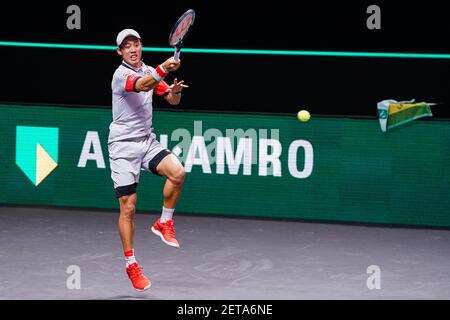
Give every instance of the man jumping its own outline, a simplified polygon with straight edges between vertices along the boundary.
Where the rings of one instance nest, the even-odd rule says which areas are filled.
[[[180,62],[171,57],[155,68],[145,65],[142,59],[142,44],[140,35],[133,29],[125,29],[119,33],[116,40],[117,52],[123,59],[122,64],[115,71],[112,81],[112,106],[113,120],[109,128],[108,146],[112,180],[120,206],[120,213],[118,227],[123,247],[126,263],[126,271],[135,289],[141,291],[148,289],[152,284],[142,273],[142,268],[138,265],[134,253],[134,219],[136,208],[136,191],[141,170],[149,171],[157,175],[167,177],[163,190],[163,200],[162,215],[154,224],[151,229],[166,244],[173,247],[180,247],[175,235],[173,214],[183,186],[185,175],[185,170],[179,160],[158,142],[152,128],[152,101],[153,93],[164,97],[170,104],[175,105],[179,104],[182,90],[188,86],[174,79],[174,83],[170,86],[163,80],[168,73],[177,70],[180,66]]]

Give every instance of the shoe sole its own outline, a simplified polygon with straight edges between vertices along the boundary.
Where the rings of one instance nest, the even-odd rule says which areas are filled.
[[[152,227],[151,229],[154,234],[160,237],[163,242],[168,245],[172,247],[179,248],[180,246],[176,244],[172,243],[169,242],[165,240],[161,232],[160,232]]]

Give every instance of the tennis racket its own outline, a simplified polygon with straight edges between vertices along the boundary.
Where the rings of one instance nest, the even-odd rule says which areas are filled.
[[[180,50],[183,44],[184,39],[185,39],[188,32],[192,26],[194,22],[195,18],[195,12],[192,8],[183,14],[177,21],[174,26],[169,36],[169,44],[175,48],[174,58],[177,62],[179,60]]]

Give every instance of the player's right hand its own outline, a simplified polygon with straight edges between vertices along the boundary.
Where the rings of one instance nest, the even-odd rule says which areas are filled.
[[[171,57],[165,61],[162,65],[165,70],[169,72],[171,72],[177,70],[180,66],[180,60],[175,60],[174,57]]]

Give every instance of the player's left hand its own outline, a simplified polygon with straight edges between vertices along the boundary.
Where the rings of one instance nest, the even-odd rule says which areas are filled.
[[[170,84],[170,92],[173,94],[177,94],[182,92],[183,88],[188,88],[189,86],[184,84],[184,80],[177,82],[177,77],[176,79],[175,77],[174,82],[171,86]]]

